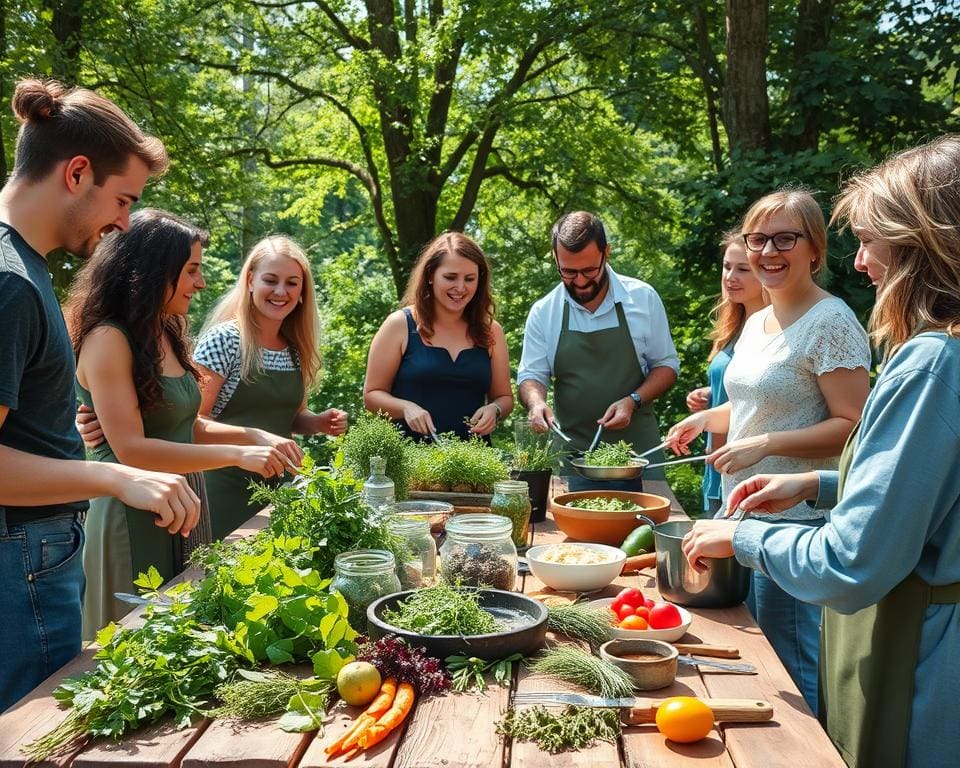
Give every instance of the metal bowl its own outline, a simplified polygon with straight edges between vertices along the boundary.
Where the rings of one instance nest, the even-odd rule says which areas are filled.
[[[570,460],[570,464],[578,474],[585,478],[593,480],[618,480],[633,479],[640,476],[645,468],[650,462],[646,459],[631,459],[627,465],[619,466],[595,466],[585,463],[584,458]]]

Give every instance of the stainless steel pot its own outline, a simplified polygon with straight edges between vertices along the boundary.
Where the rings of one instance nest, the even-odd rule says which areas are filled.
[[[709,608],[724,608],[738,605],[746,598],[750,583],[750,569],[738,563],[734,557],[715,559],[701,559],[707,566],[707,571],[702,573],[691,567],[682,551],[682,539],[694,527],[694,520],[672,521],[656,524],[641,514],[636,517],[652,526],[657,557],[657,584],[659,592],[666,600],[686,606]]]

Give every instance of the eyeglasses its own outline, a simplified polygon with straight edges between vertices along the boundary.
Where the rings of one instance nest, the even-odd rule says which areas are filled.
[[[762,252],[769,241],[773,242],[774,248],[778,251],[788,251],[794,248],[798,239],[805,237],[803,233],[792,231],[786,231],[769,235],[759,232],[747,233],[743,234],[743,240],[747,249],[752,252]]]
[[[558,271],[563,279],[568,280],[576,279],[579,274],[588,280],[592,280],[598,276],[603,268],[605,257],[604,255],[599,265],[582,269],[562,268],[557,266]]]

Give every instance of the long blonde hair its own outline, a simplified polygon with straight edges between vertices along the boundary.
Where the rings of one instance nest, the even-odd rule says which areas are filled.
[[[804,235],[808,239],[816,254],[816,259],[811,266],[811,274],[816,275],[825,264],[827,253],[827,232],[823,213],[810,190],[802,187],[784,187],[757,200],[746,213],[741,230],[744,234],[755,231],[759,224],[782,211],[797,221]]]
[[[265,257],[280,255],[294,260],[300,267],[303,274],[301,301],[281,323],[280,334],[295,351],[307,392],[316,385],[321,365],[321,356],[319,348],[320,325],[316,302],[315,287],[310,265],[304,252],[294,241],[284,235],[270,235],[253,246],[242,267],[236,285],[218,301],[205,321],[201,334],[218,324],[231,321],[236,322],[240,333],[241,365],[241,378],[247,381],[263,372],[263,355],[255,335],[257,330],[256,313],[249,288],[252,275]]]
[[[953,336],[960,336],[960,134],[948,134],[918,147],[895,154],[876,167],[854,176],[838,196],[831,221],[862,228],[873,238],[884,242],[890,249],[890,262],[881,281],[869,325],[872,339],[889,354],[915,334],[925,331],[941,331]]]

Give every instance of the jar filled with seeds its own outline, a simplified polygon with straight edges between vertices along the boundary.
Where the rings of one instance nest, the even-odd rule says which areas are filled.
[[[342,553],[336,556],[334,561],[335,575],[329,589],[339,591],[346,601],[349,609],[348,621],[357,632],[365,632],[367,627],[366,610],[369,605],[380,597],[400,591],[401,587],[396,571],[396,562],[393,553],[387,550],[365,549]]]
[[[517,573],[517,550],[512,540],[513,523],[508,519],[496,514],[466,514],[450,518],[446,525],[446,538],[440,550],[440,569],[442,578],[450,584],[474,587],[491,587],[496,589],[511,590],[515,588]]]
[[[517,548],[526,548],[528,529],[531,513],[531,507],[527,481],[505,480],[494,483],[490,509],[492,514],[498,515],[508,518],[512,524],[512,540]]]
[[[390,516],[387,522],[389,530],[402,539],[407,550],[407,555],[403,558],[404,562],[398,564],[397,570],[402,589],[411,589],[431,585],[436,575],[436,545],[430,530],[430,521],[426,516]]]

